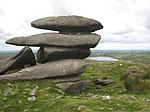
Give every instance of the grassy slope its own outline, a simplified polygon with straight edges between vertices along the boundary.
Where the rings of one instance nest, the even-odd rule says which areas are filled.
[[[82,75],[82,79],[95,80],[93,79],[98,78],[107,77],[112,79],[116,82],[111,85],[102,87],[103,86],[97,86],[92,83],[90,88],[82,93],[78,94],[64,94],[57,89],[54,84],[49,83],[48,80],[30,81],[15,82],[5,81],[1,81],[0,84],[0,112],[106,112],[111,111],[115,112],[119,111],[128,112],[132,111],[139,112],[143,112],[150,111],[150,94],[149,92],[145,93],[129,93],[125,90],[123,81],[120,81],[120,77],[124,70],[129,66],[136,66],[146,72],[149,71],[150,65],[132,62],[121,61],[115,62],[104,62],[92,61],[86,60],[86,61],[89,65],[87,71],[83,74]],[[35,87],[39,87],[38,88],[35,95],[36,99],[35,101],[28,101],[28,97],[31,97],[30,93]],[[111,99],[106,100],[102,97],[109,95]],[[122,66],[119,65],[122,64]]]

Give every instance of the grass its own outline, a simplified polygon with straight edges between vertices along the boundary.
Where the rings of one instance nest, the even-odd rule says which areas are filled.
[[[134,77],[132,76],[131,78],[131,76],[127,78],[125,82],[125,87],[128,91],[133,92],[142,92],[150,90],[150,80],[143,80],[136,76]]]
[[[114,80],[114,83],[110,85],[106,86],[95,85],[95,84],[91,82],[91,85],[89,89],[81,93],[73,93],[71,94],[63,93],[55,86],[56,85],[51,83],[47,80],[22,81],[1,81],[0,84],[0,112],[112,112],[143,112],[150,111],[150,91],[134,92],[130,92],[126,90],[124,80],[120,80],[120,78],[127,68],[133,66],[137,68],[142,70],[142,72],[147,73],[149,72],[150,65],[141,63],[131,62],[126,61],[108,62],[93,61],[89,60],[85,60],[89,65],[85,73],[82,74],[82,79],[85,80],[90,80],[92,81],[97,78],[108,78]],[[36,94],[32,96],[31,91],[36,88],[38,88],[35,93]],[[35,101],[29,101],[28,98],[35,96]],[[104,97],[109,95],[110,99],[105,99]]]

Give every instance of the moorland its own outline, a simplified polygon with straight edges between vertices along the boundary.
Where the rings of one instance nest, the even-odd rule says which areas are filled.
[[[150,52],[148,51],[92,51],[91,56],[107,56],[119,59],[118,61],[97,61],[85,59],[85,61],[88,65],[87,69],[85,73],[81,74],[82,80],[90,80],[90,84],[88,89],[79,93],[65,93],[58,89],[55,84],[51,83],[46,79],[44,80],[22,81],[0,81],[0,112],[146,112],[150,111]],[[113,83],[104,86],[95,84],[94,80],[99,79],[109,79],[113,80]],[[0,55],[0,59],[3,59],[11,55],[11,53],[4,53]],[[36,88],[34,95],[30,93]]]

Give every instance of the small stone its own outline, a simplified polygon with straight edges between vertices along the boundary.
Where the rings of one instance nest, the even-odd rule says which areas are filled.
[[[109,95],[105,96],[103,96],[102,99],[105,100],[110,100],[111,99]]]
[[[6,96],[9,94],[10,94],[14,93],[12,88],[8,87],[10,88],[8,88],[4,91],[3,95]]]
[[[120,68],[123,64],[119,64]]]
[[[31,85],[27,84],[26,83],[25,87],[29,87]]]
[[[56,100],[62,98],[62,96],[56,96],[58,97],[54,98]]]
[[[44,90],[39,90],[39,92],[44,92]]]
[[[36,91],[34,88],[33,90],[30,90],[32,91],[28,94],[34,96]]]
[[[72,98],[76,99],[79,97],[75,96]]]
[[[34,89],[33,88],[29,94],[30,95],[34,96],[39,88],[37,85]]]
[[[53,102],[48,106],[51,107],[57,102]]]
[[[90,97],[93,98],[95,99],[99,97],[99,95],[97,94]]]
[[[30,112],[29,109],[26,109],[22,112]]]
[[[35,109],[35,111],[39,111],[39,109]]]
[[[103,110],[104,108],[105,107],[100,107],[100,110]]]
[[[12,87],[14,86],[10,83],[7,83],[8,86]]]
[[[49,90],[51,89],[51,87],[47,87],[44,89]]]
[[[4,106],[4,108],[12,107],[10,106],[12,105],[8,105]],[[0,110],[0,112],[1,112],[1,111]]]
[[[110,108],[108,109],[112,111],[113,109],[114,108]]]
[[[8,99],[6,97],[2,100],[6,101]]]
[[[25,88],[25,91],[31,91],[31,89],[29,88]]]
[[[78,111],[84,111],[87,107],[83,105],[81,105],[78,107]]]
[[[49,96],[49,94],[45,94],[45,96]]]
[[[34,96],[30,97],[28,97],[28,101],[35,101],[36,99],[36,97]]]
[[[22,101],[20,100],[17,102],[20,104],[22,104]]]
[[[145,100],[148,102],[150,102],[150,100]]]
[[[89,93],[85,96],[90,97],[94,96],[94,94],[93,93]]]
[[[78,111],[81,112],[92,112],[92,110],[87,108],[86,106],[82,105],[81,104],[78,108]]]
[[[134,99],[136,99],[136,97],[132,95],[130,95],[127,97]]]

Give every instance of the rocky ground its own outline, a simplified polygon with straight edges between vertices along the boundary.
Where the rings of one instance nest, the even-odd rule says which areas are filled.
[[[65,93],[58,89],[55,84],[49,82],[49,80],[21,81],[0,81],[0,112],[106,112],[110,111],[117,112],[127,112],[134,111],[143,112],[150,111],[150,95],[149,90],[143,92],[141,91],[137,91],[133,92],[127,91],[124,84],[124,80],[119,80],[128,67],[135,67],[140,69],[144,74],[149,72],[150,65],[140,63],[123,61],[111,62],[105,62],[95,61],[85,60],[89,64],[88,68],[84,74],[82,74],[82,80],[91,80],[89,88],[85,91],[80,93]],[[113,80],[113,83],[104,86],[95,84],[95,79],[109,79]]]

